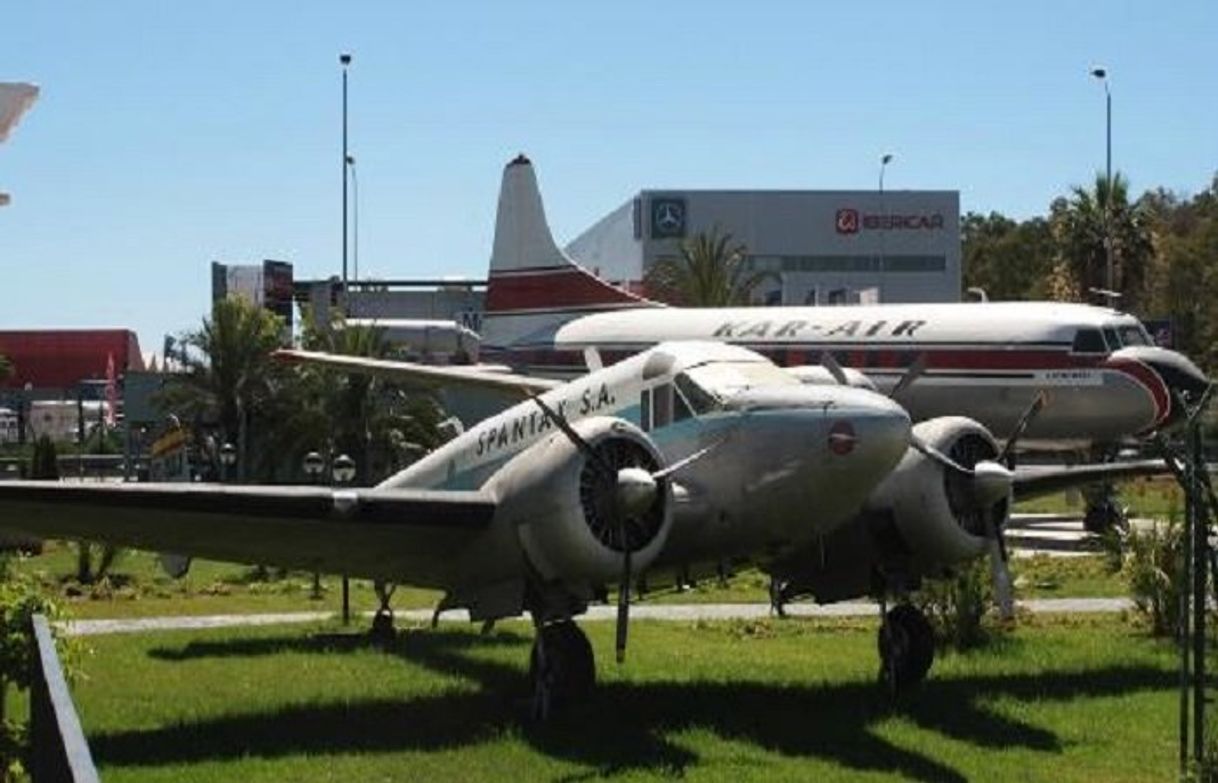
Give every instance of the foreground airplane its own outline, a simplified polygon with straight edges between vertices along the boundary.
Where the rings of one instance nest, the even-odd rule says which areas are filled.
[[[1018,437],[1021,449],[1083,449],[1110,456],[1124,440],[1153,433],[1183,419],[1209,386],[1209,378],[1183,354],[1154,346],[1144,327],[1133,316],[1107,308],[1052,302],[901,304],[828,307],[669,308],[598,279],[559,249],[551,236],[532,164],[521,155],[506,166],[500,193],[482,333],[482,358],[542,376],[565,377],[582,372],[592,349],[606,364],[665,340],[721,340],[755,349],[809,382],[822,383],[843,377],[853,384],[884,391],[905,406],[915,422],[954,414],[976,419],[998,438]],[[1089,527],[1101,528],[1119,520],[1120,511],[1111,497],[1096,496],[1088,514]]]
[[[592,687],[592,648],[572,619],[615,584],[619,586],[618,657],[625,651],[629,586],[641,579],[654,588],[714,573],[722,563],[756,563],[788,584],[792,595],[810,593],[823,602],[867,595],[900,597],[924,575],[934,575],[989,550],[997,576],[1006,579],[1000,532],[1013,497],[1091,474],[1017,476],[1003,466],[1001,448],[979,423],[953,416],[913,426],[904,408],[880,394],[847,386],[805,385],[758,354],[726,343],[664,343],[568,383],[457,367],[438,367],[297,351],[282,352],[286,359],[320,363],[341,370],[384,375],[406,383],[495,388],[525,398],[373,488],[349,490],[298,487],[179,484],[90,485],[38,482],[0,482],[0,526],[36,536],[91,539],[144,549],[329,572],[444,590],[443,608],[466,608],[476,622],[530,614],[537,629],[530,669],[537,714],[580,698]],[[934,656],[927,619],[905,603],[885,615],[880,634],[883,676],[894,690],[922,680]]]

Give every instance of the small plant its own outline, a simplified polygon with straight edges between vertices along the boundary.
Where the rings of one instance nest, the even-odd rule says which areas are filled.
[[[1167,518],[1143,527],[1131,527],[1123,542],[1124,556],[1121,571],[1129,586],[1132,599],[1138,612],[1148,623],[1154,636],[1175,636],[1179,627],[1180,591],[1186,565],[1183,561],[1185,529],[1174,510]]]
[[[962,650],[978,646],[987,640],[984,618],[993,600],[993,592],[988,561],[983,558],[975,558],[954,571],[952,575],[939,579],[926,579],[913,601],[926,615],[934,630],[938,646]]]
[[[58,602],[40,588],[36,581],[12,570],[9,558],[0,556],[0,776],[0,780],[20,780],[22,775],[19,756],[24,745],[21,734],[6,721],[4,709],[8,686],[28,688],[34,672],[34,647],[32,641],[32,619],[35,614],[44,614],[52,623],[63,619],[63,613]],[[56,642],[65,674],[70,678],[74,674],[76,657],[72,648],[67,646],[63,637],[57,637]]]

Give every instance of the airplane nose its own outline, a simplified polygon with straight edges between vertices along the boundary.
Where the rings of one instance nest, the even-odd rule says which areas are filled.
[[[1186,413],[1176,400],[1193,403],[1199,400],[1212,383],[1199,367],[1186,356],[1178,352],[1153,346],[1131,346],[1112,353],[1111,360],[1133,360],[1139,362],[1152,370],[1158,377],[1169,392],[1170,412],[1166,423],[1177,421]]]

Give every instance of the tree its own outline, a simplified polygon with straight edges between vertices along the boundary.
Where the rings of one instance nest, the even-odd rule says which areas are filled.
[[[742,244],[733,244],[731,233],[720,234],[718,226],[709,233],[701,233],[681,241],[678,257],[659,259],[647,273],[645,281],[649,292],[658,299],[671,303],[694,307],[717,307],[750,304],[755,290],[762,282],[773,277],[772,273],[752,270],[749,265],[746,247]]]
[[[1147,193],[1142,200],[1151,222],[1155,255],[1149,278],[1146,311],[1156,317],[1170,317],[1173,323],[1176,347],[1193,357],[1202,367],[1212,371],[1218,368],[1218,272],[1213,263],[1218,256],[1218,176],[1209,188],[1191,199],[1183,199],[1162,190]]]
[[[270,405],[280,423],[274,447],[280,454],[290,454],[294,466],[299,466],[304,454],[315,449],[333,457],[345,452],[355,460],[357,468],[356,482],[367,486],[401,469],[441,443],[438,426],[444,414],[432,395],[412,392],[396,384],[371,376],[342,372],[305,363],[298,366],[290,382],[284,384]],[[306,316],[302,344],[305,349],[371,358],[389,358],[393,353],[380,328],[346,325],[341,317],[319,326]]]
[[[3,354],[0,354],[0,382],[10,377],[13,371],[13,366],[11,360]]]
[[[284,372],[271,358],[271,353],[282,345],[285,332],[282,319],[241,297],[231,297],[215,302],[210,319],[204,319],[201,329],[182,336],[184,373],[174,375],[161,395],[161,405],[184,420],[216,423],[221,441],[235,444],[237,451],[237,475],[242,480],[256,472],[250,461],[250,425],[262,405],[273,397],[275,378]]]
[[[1111,237],[1113,261],[1113,288],[1124,296],[1119,305],[1125,310],[1138,311],[1144,302],[1150,263],[1154,253],[1148,217],[1141,205],[1129,203],[1127,179],[1118,174],[1113,177],[1110,188],[1107,178],[1098,174],[1093,191],[1075,186],[1069,198],[1058,198],[1051,205],[1049,219],[1057,252],[1057,264],[1073,281],[1079,293],[1085,295],[1092,288],[1108,289],[1106,237]]]
[[[1046,281],[1052,269],[1054,248],[1049,223],[1043,218],[1037,217],[1019,223],[995,211],[986,216],[970,212],[963,217],[961,228],[964,286],[982,288],[992,300],[1015,300],[1044,298],[1047,294]]]

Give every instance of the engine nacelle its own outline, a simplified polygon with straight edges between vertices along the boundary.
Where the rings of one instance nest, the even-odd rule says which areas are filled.
[[[499,512],[516,531],[527,559],[544,580],[596,585],[619,580],[625,551],[630,549],[632,572],[639,573],[651,565],[663,547],[672,525],[672,490],[668,479],[658,479],[655,499],[645,511],[630,518],[627,525],[619,525],[618,469],[634,466],[653,473],[663,467],[663,457],[639,427],[618,418],[591,417],[570,424],[601,458],[595,461],[559,430],[514,457],[492,477],[488,489],[499,502]],[[605,466],[612,467],[612,476],[606,474]]]
[[[952,565],[982,554],[988,545],[987,526],[1002,524],[1008,511],[1006,499],[988,507],[978,506],[970,478],[911,448],[896,468],[876,489],[866,505],[869,511],[891,514],[903,542],[909,547],[912,563],[921,568]],[[990,432],[976,421],[962,417],[942,417],[918,423],[913,429],[913,435],[969,469],[979,461],[995,459],[1000,450]]]

